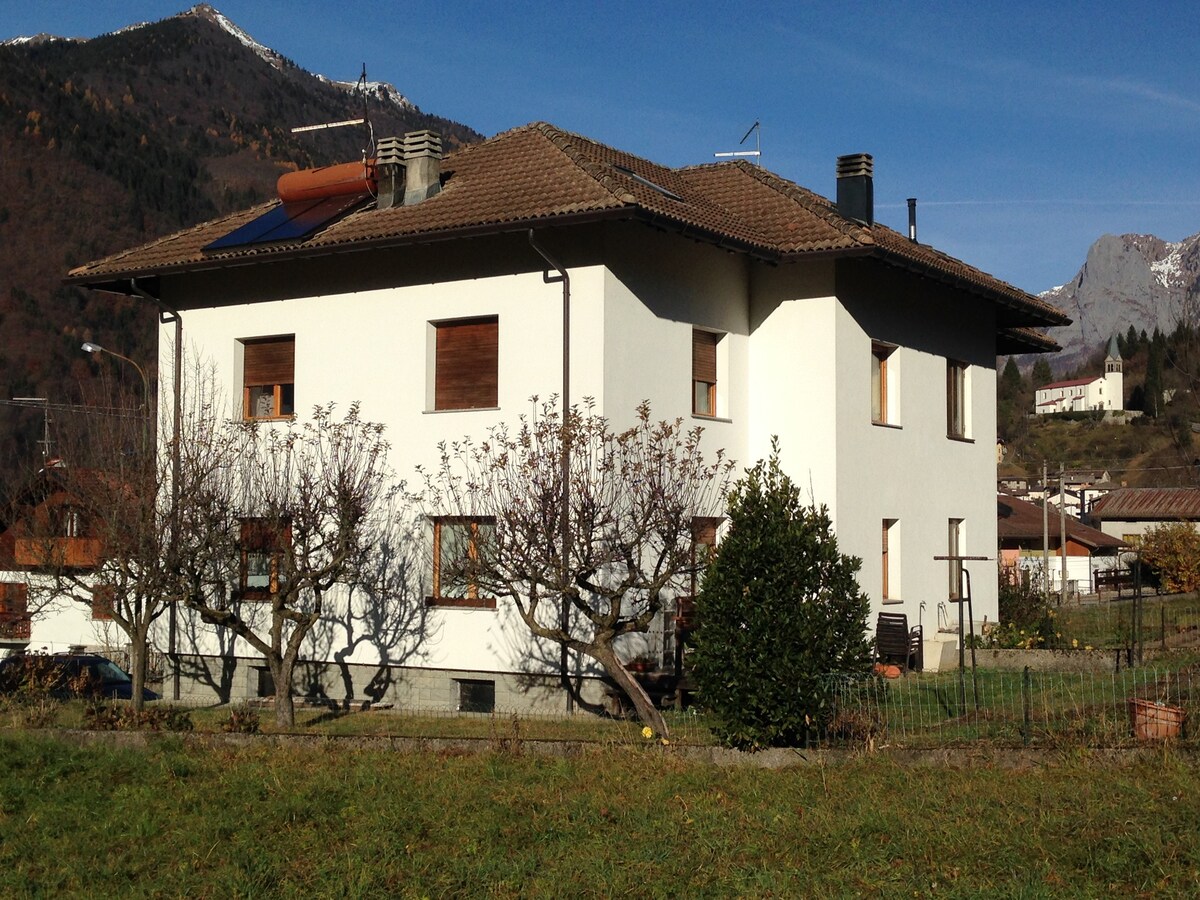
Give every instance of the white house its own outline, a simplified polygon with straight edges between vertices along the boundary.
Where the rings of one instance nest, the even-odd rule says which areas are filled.
[[[159,301],[182,315],[185,346],[214,361],[234,407],[248,416],[298,416],[315,404],[360,402],[364,417],[387,424],[393,467],[402,474],[436,461],[436,446],[530,411],[529,397],[555,394],[562,382],[562,282],[554,281],[557,265],[569,274],[571,401],[593,397],[598,411],[623,424],[647,398],[656,418],[681,418],[705,426],[703,444],[750,466],[779,438],[785,470],[830,510],[842,550],[863,558],[860,581],[877,610],[901,611],[933,632],[938,611],[956,621],[957,565],[935,556],[973,556],[974,616],[996,619],[995,362],[998,354],[1054,350],[1054,342],[1036,329],[1068,322],[1060,309],[874,221],[871,157],[839,158],[836,203],[744,161],[670,169],[541,122],[512,130],[440,158],[440,143],[429,133],[409,134],[357,174],[349,193],[266,204],[74,269],[69,282]],[[493,697],[496,707],[562,708],[551,665],[510,608],[441,603],[426,576],[420,616],[406,614],[398,597],[396,628],[366,627],[351,609],[308,648],[311,675],[331,695],[453,708]],[[260,664],[246,648],[196,622],[184,622],[180,649],[198,664],[185,668],[184,692],[255,693]],[[162,329],[162,372],[169,372],[175,327]]]
[[[1042,414],[1068,412],[1123,409],[1123,362],[1115,336],[1110,337],[1105,360],[1105,372],[1103,376],[1050,383],[1037,389],[1035,395],[1035,413]]]

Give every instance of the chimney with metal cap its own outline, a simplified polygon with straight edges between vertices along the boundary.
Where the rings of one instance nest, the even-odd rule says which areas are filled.
[[[440,163],[442,156],[442,147],[440,135],[436,132],[426,129],[405,134],[403,141],[403,156],[405,171],[404,206],[414,205],[437,194],[440,190]]]
[[[841,156],[837,157],[837,188],[836,205],[838,213],[845,218],[855,220],[869,226],[873,224],[873,157],[869,154],[861,153]]]
[[[908,215],[909,221],[908,234],[909,240],[917,244],[916,212],[917,198],[907,198],[908,210]]]
[[[402,141],[396,137],[389,137],[378,140],[376,148],[376,177],[378,188],[377,209],[383,210],[403,205],[404,199],[405,171]]]

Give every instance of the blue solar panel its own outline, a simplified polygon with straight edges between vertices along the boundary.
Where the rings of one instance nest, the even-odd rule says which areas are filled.
[[[368,199],[368,194],[352,194],[312,200],[283,203],[242,226],[205,246],[203,250],[217,250],[256,244],[300,239],[306,237],[350,211]]]

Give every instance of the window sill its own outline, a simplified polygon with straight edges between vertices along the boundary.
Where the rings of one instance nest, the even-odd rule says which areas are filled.
[[[900,424],[881,421],[875,421],[873,420],[871,424],[876,427],[897,430],[902,430],[902,426]]]
[[[969,444],[975,444],[975,439],[960,435],[947,434],[947,439],[952,441]]]
[[[704,421],[731,424],[733,420],[731,418],[704,414],[693,412],[691,417],[694,419]]]
[[[903,600],[899,598],[889,597],[881,600],[881,605],[888,606],[901,605],[903,604]]]
[[[500,411],[500,406],[495,406],[491,407],[472,407],[444,409],[427,409],[423,411],[423,414],[431,415],[440,414],[465,413],[487,411]]]
[[[242,421],[247,422],[270,422],[291,421],[295,419],[295,414],[289,414],[277,416],[244,416]]]
[[[427,608],[451,608],[492,610],[497,608],[496,598],[460,598],[427,596],[424,601]]]

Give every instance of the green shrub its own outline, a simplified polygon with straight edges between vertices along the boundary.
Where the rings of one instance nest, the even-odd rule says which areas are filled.
[[[780,470],[776,445],[768,462],[761,461],[734,486],[728,512],[730,526],[706,572],[696,606],[697,626],[693,659],[700,700],[715,716],[714,734],[725,744],[747,749],[805,745],[828,725],[832,712],[832,673],[868,671],[871,653],[865,630],[870,601],[860,590],[855,577],[861,560],[840,554],[826,508],[802,504],[798,487]]]

